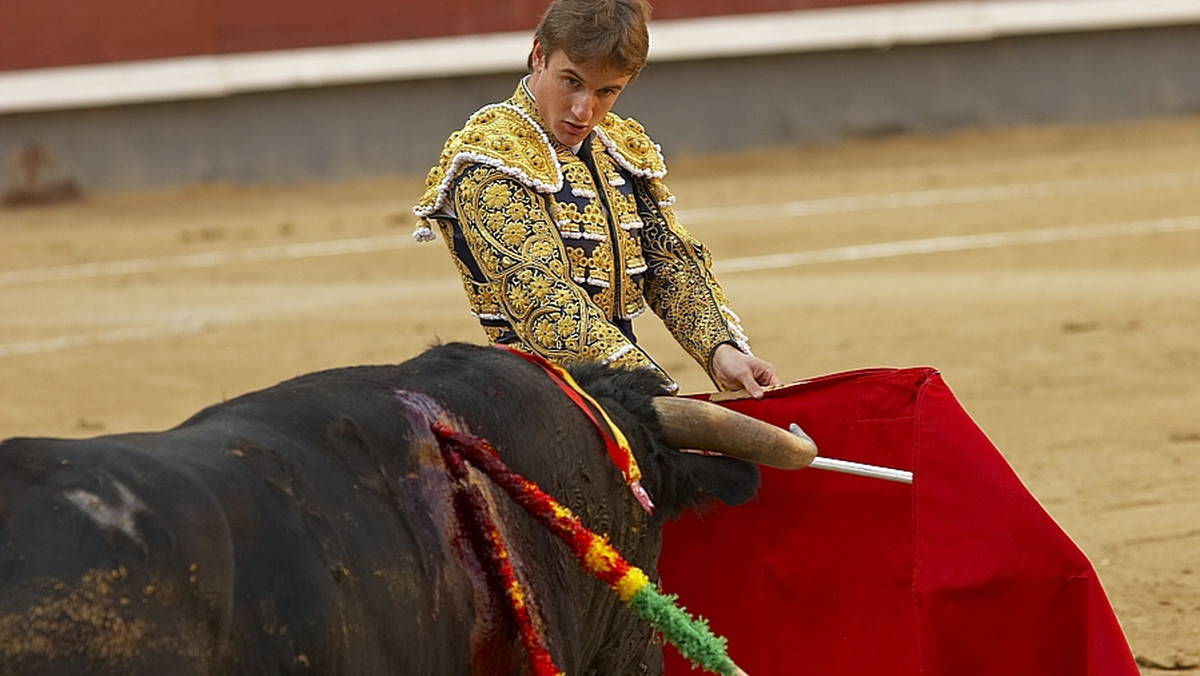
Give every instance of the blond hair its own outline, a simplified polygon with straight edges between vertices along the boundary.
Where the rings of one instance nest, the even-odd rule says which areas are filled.
[[[543,58],[547,60],[560,49],[573,63],[604,66],[622,73],[636,76],[645,65],[649,47],[647,24],[651,10],[648,0],[554,0],[543,15],[535,33],[542,49]],[[532,69],[532,51],[526,64]]]

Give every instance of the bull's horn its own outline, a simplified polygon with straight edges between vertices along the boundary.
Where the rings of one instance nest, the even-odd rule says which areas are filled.
[[[676,448],[705,450],[781,469],[798,469],[809,465],[816,455],[816,447],[811,439],[792,434],[778,427],[712,403],[680,397],[661,396],[653,398],[653,405],[658,415],[666,444]]]

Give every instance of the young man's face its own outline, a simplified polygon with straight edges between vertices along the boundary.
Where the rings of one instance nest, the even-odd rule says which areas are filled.
[[[573,63],[561,49],[545,58],[539,42],[535,38],[533,50],[533,71],[527,84],[535,99],[538,112],[556,138],[565,145],[573,146],[581,142],[611,109],[621,91],[629,84],[632,76],[608,68]]]

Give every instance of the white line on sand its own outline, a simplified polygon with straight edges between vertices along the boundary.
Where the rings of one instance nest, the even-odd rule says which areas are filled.
[[[67,281],[90,278],[211,267],[234,264],[291,260],[339,255],[369,253],[415,245],[409,235],[389,235],[385,236],[345,239],[247,248],[238,250],[197,253],[166,257],[119,260],[0,272],[0,286],[44,282]]]
[[[1097,193],[1132,192],[1188,188],[1200,185],[1200,171],[1105,178],[1093,178],[924,190],[856,195],[745,206],[728,206],[683,210],[676,213],[683,224],[710,222],[755,220],[880,210],[900,209],[1046,198]]]
[[[827,249],[729,259],[717,262],[715,271],[722,274],[758,271],[808,265],[896,257],[901,256],[1025,245],[1200,230],[1200,216],[1104,224],[1072,226],[1034,230],[942,237],[839,247]],[[60,351],[73,348],[159,338],[200,332],[213,325],[238,323],[235,317],[214,321],[181,321],[177,319],[168,322],[0,345],[0,358]],[[457,280],[446,280],[447,288],[457,286]],[[426,280],[425,285],[433,284],[432,280]]]
[[[759,220],[769,218],[796,218],[824,214],[1005,201],[1094,193],[1129,192],[1163,189],[1175,189],[1200,185],[1200,172],[1083,179],[861,195],[766,204],[680,210],[676,213],[682,223]],[[374,252],[416,246],[408,234],[321,241],[164,257],[108,261],[22,270],[0,271],[0,287],[31,283],[65,281],[130,274],[212,267],[232,264],[289,260]]]
[[[714,269],[717,274],[726,274],[767,270],[817,264],[886,258],[933,253],[974,250],[1032,244],[1037,244],[1200,230],[1200,216],[1117,223],[1071,226],[1033,230],[953,236],[847,246],[824,249],[729,259],[715,262]]]

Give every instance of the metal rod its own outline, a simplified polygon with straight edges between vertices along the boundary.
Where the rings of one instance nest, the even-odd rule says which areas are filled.
[[[903,483],[911,484],[913,479],[912,472],[903,470],[864,464],[848,461],[819,457],[814,459],[809,466],[815,468]]]
[[[830,458],[816,457],[809,466],[814,468],[874,478],[901,483],[911,484],[913,480],[913,473],[909,471]],[[796,424],[792,423],[789,428],[792,433],[802,437],[809,438],[807,434]]]

